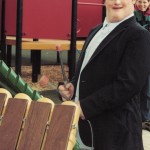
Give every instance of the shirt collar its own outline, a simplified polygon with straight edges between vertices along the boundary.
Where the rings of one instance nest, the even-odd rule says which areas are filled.
[[[134,16],[133,12],[132,14],[128,16],[122,20],[118,22],[114,22],[112,23],[107,21],[106,16],[103,24],[103,28],[104,27],[107,25],[109,27],[113,27],[113,28],[120,24],[122,22],[132,17],[133,16]]]

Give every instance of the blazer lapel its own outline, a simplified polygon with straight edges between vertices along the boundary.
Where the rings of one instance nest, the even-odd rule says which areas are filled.
[[[97,48],[94,53],[90,59],[88,63],[93,60],[95,56],[99,54],[102,50],[104,50],[105,47],[117,36],[122,32],[125,31],[129,24],[131,24],[134,20],[135,22],[135,18],[133,17],[132,17],[126,21],[122,23],[117,27],[115,28],[117,29],[115,29],[103,40]]]
[[[106,37],[97,48],[96,50],[90,59],[88,63],[93,59],[94,59],[94,57],[102,51],[114,38],[126,29],[124,28],[120,30],[119,31],[110,33],[109,36]]]
[[[86,40],[81,52],[78,62],[77,67],[79,71],[80,69],[85,55],[86,49],[89,43],[94,36],[100,29],[101,27],[102,29],[102,25],[97,26],[94,30],[91,31],[87,39]]]
[[[89,38],[87,38],[82,50],[84,51],[87,47],[89,43],[97,32],[102,28],[102,25],[100,25],[96,27],[95,30],[91,31],[88,37]]]
[[[131,24],[136,22],[135,17],[132,17],[126,21],[122,22],[119,26],[110,33],[109,36],[108,36],[103,40],[94,53],[85,67],[92,61],[94,57],[98,55],[107,45],[108,44],[113,40],[111,39],[113,39],[127,28],[130,23],[131,26]],[[86,40],[85,44],[84,45],[81,53],[80,56],[79,60],[76,67],[77,67],[76,70],[76,75],[78,75],[80,71],[81,66],[84,58],[86,49],[89,43],[95,34],[99,31],[102,26],[102,25],[98,26],[97,26],[94,30],[90,32],[90,34]]]

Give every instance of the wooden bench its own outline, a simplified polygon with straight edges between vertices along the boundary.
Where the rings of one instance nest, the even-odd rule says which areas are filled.
[[[22,38],[22,49],[25,50],[56,50],[56,46],[59,45],[60,45],[63,51],[68,51],[70,48],[70,40],[63,40],[47,39],[40,39],[37,41],[33,41],[33,39],[31,38]],[[6,39],[6,45],[16,45],[16,37],[11,36],[7,36]],[[78,41],[76,42],[77,46],[78,51],[79,50],[83,50],[82,49],[84,43],[83,39],[82,41]]]
[[[76,127],[78,122],[79,116],[79,109],[75,103],[70,101],[63,102],[62,104],[54,104],[50,99],[46,98],[41,98],[37,101],[32,101],[28,95],[22,93],[18,93],[15,97],[11,97],[11,94],[6,90],[0,88],[0,116],[1,114],[0,121],[0,149],[3,150],[61,150],[72,150],[75,145],[76,141]]]
[[[56,50],[58,45],[61,47],[62,51],[69,51],[70,49],[70,44],[71,44],[70,40],[63,40],[45,39],[40,39],[37,41],[33,41],[33,39],[29,38],[22,38],[22,49],[25,50],[31,50],[32,62],[32,80],[33,82],[37,82],[38,78],[38,74],[40,74],[41,60],[41,50],[47,50],[45,51],[54,50],[52,51]],[[7,52],[7,64],[10,68],[11,61],[10,63],[11,57],[11,47],[12,45],[16,45],[16,38],[11,36],[7,36],[6,38]],[[76,42],[77,50],[82,50],[82,49],[84,42],[85,41],[78,41]]]

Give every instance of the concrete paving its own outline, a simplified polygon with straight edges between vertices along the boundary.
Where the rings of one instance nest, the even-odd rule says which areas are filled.
[[[143,130],[143,140],[144,150],[150,150],[150,132],[146,130]]]

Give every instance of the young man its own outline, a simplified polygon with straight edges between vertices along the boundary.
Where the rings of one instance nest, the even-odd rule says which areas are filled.
[[[144,84],[150,70],[150,33],[137,23],[133,13],[135,0],[105,0],[106,12],[106,17],[103,26],[98,26],[90,32],[89,37],[87,38],[77,65],[75,75],[71,82],[65,85],[59,86],[59,91],[62,97],[68,97],[68,99],[75,98],[75,100],[81,109],[81,118],[79,122],[79,132],[83,143],[88,146],[94,146],[94,150],[143,150],[142,137],[140,103],[139,98],[140,92]],[[89,136],[91,132],[93,137]]]

